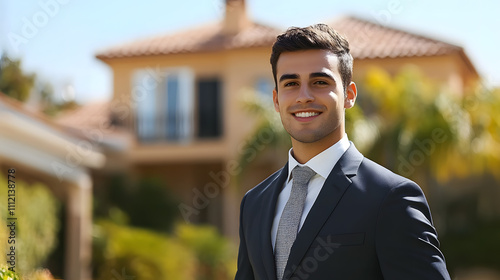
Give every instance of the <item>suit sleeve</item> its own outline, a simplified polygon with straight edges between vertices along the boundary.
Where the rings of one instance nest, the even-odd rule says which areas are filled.
[[[242,200],[240,208],[240,224],[239,229],[240,243],[238,255],[237,270],[235,277],[235,280],[253,280],[254,278],[253,270],[250,262],[247,249],[246,240],[244,234],[244,229],[243,231],[244,223],[243,218],[244,204],[246,197],[246,195]]]
[[[399,280],[399,279],[418,280],[450,279],[446,266],[444,256],[440,251],[436,231],[433,225],[429,208],[424,195],[419,186],[410,181],[405,181],[389,191],[382,205],[377,219],[376,234],[376,246],[377,254],[384,279]]]

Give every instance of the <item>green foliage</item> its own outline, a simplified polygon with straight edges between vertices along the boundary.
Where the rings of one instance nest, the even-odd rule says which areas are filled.
[[[412,153],[417,149],[415,142],[432,141],[432,134],[436,129],[445,134],[444,138],[451,142],[451,133],[449,124],[444,120],[437,103],[438,97],[443,95],[435,84],[424,77],[417,69],[409,67],[393,77],[379,69],[373,69],[369,71],[359,89],[358,97],[360,102],[356,105],[363,111],[364,119],[371,125],[366,126],[372,129],[368,132],[356,129],[348,135],[356,142],[361,138],[357,133],[361,133],[365,137],[370,137],[370,144],[363,146],[362,150],[368,157],[396,172],[408,171],[405,176],[411,177],[417,173],[412,170],[427,166],[432,163],[428,161],[431,155],[427,155],[423,160],[428,162],[411,163],[410,170],[402,170],[401,159],[409,159]],[[437,150],[447,145],[442,143],[433,143]]]
[[[245,99],[242,105],[244,110],[245,110],[251,115],[255,117],[256,124],[254,129],[245,142],[241,150],[242,152],[239,159],[239,166],[244,169],[261,153],[268,147],[285,151],[291,147],[290,137],[283,127],[281,121],[279,114],[274,110],[273,103],[270,103],[257,94],[249,93],[245,95]]]
[[[25,275],[19,275],[19,273],[12,271],[7,268],[3,267],[0,267],[0,280],[54,280],[54,278],[47,269],[38,269],[33,272],[30,273]]]
[[[220,235],[214,227],[206,226],[197,226],[184,224],[177,227],[176,234],[180,242],[192,250],[197,257],[199,264],[198,275],[197,279],[211,279],[230,278],[236,271],[227,268],[236,268],[235,255],[231,252],[235,252],[228,240]]]
[[[37,269],[37,270],[27,275],[21,277],[21,279],[32,280],[54,280],[54,279],[51,273],[46,269]]]
[[[9,268],[4,267],[0,267],[0,280],[54,280],[54,279],[49,271],[45,269],[39,269],[31,273],[25,275],[21,275],[18,273],[7,269]]]
[[[455,271],[459,268],[461,269],[479,267],[483,267],[500,268],[500,258],[498,258],[498,252],[500,252],[500,242],[497,240],[500,235],[500,221],[492,222],[482,222],[478,221],[473,226],[474,230],[470,230],[459,232],[451,232],[440,238],[441,244],[441,248],[446,257],[447,264],[449,271]]]
[[[123,224],[129,223],[132,226],[150,229],[162,232],[171,232],[175,221],[178,217],[179,212],[177,207],[178,201],[170,190],[165,185],[161,180],[154,178],[143,178],[137,181],[133,181],[125,175],[116,175],[110,181],[108,189],[100,193],[95,196],[95,213],[97,217],[106,218],[115,217],[114,221]]]
[[[26,74],[22,72],[21,65],[21,60],[11,59],[4,55],[0,58],[0,91],[9,96],[20,101],[25,101],[29,98],[30,92],[34,84],[35,80],[35,74]]]
[[[39,184],[35,184],[28,188],[20,188],[18,196],[20,197],[18,206],[19,238],[19,266],[21,271],[30,270],[39,266],[43,263],[46,258],[56,246],[56,234],[59,229],[59,222],[57,216],[59,208],[59,203],[45,186]]]
[[[18,273],[11,271],[4,267],[0,267],[0,280],[20,280]]]
[[[63,111],[68,109],[72,109],[78,106],[74,101],[68,101],[56,102],[54,99],[54,91],[52,85],[47,82],[43,82],[38,79],[35,74],[28,74],[23,72],[22,67],[22,60],[10,58],[4,54],[0,59],[0,92],[19,101],[24,102],[30,98],[32,93],[34,93],[38,100],[36,102],[39,110],[49,116],[54,116]]]
[[[175,226],[174,222],[179,212],[177,208],[178,202],[173,196],[162,181],[154,178],[146,178],[135,181],[123,175],[118,175],[111,179],[108,190],[101,189],[95,198],[95,212],[97,216],[93,231],[93,278],[98,280],[117,279],[229,279],[234,277],[236,265],[235,249],[229,241],[221,236],[214,227],[206,226],[200,226],[180,224]]]
[[[448,92],[446,88],[431,81],[415,68],[409,67],[392,77],[382,70],[376,68],[369,71],[360,87],[358,105],[363,111],[364,121],[370,123],[368,133],[355,128],[349,135],[356,141],[371,134],[370,144],[363,147],[363,151],[367,156],[398,173],[404,171],[401,163],[405,160],[409,161],[406,167],[411,167],[404,175],[410,177],[428,173],[441,182],[447,181],[453,177],[462,177],[490,172],[496,173],[500,165],[500,159],[494,151],[500,151],[500,141],[499,137],[500,125],[497,115],[493,113],[500,104],[498,95],[487,89],[478,87],[475,93],[466,92],[462,93]],[[423,155],[422,159],[415,156],[417,152]]]
[[[16,208],[15,217],[17,217],[16,224],[16,235],[15,244],[17,260],[16,261],[16,271],[23,273],[28,273],[33,271],[44,263],[46,259],[55,247],[57,241],[56,237],[59,229],[59,221],[57,217],[60,205],[49,190],[44,185],[37,183],[30,185],[20,180],[16,180]],[[2,224],[7,224],[7,214],[4,209],[7,209],[7,192],[3,190],[0,194],[0,204]],[[5,227],[0,227],[0,237],[5,241],[8,234]],[[0,246],[4,246],[2,251],[6,250],[7,242],[3,242]],[[5,177],[0,176],[0,182],[7,182]]]
[[[116,278],[121,279],[142,279],[146,280],[169,279],[229,279],[235,272],[227,270],[227,266],[234,267],[235,259],[233,255],[228,252],[232,251],[227,240],[220,236],[214,228],[188,225],[180,225],[175,229],[176,235],[161,234],[148,230],[119,225],[101,219],[94,225],[94,264],[97,268],[95,280],[104,280]]]
[[[194,272],[195,259],[192,253],[170,237],[147,230],[128,227],[113,224],[109,222],[101,221],[96,224],[97,229],[101,235],[97,237],[105,239],[102,255],[104,259],[97,278],[103,280],[111,279],[117,275],[121,275],[125,279],[123,274],[134,277],[137,279],[151,280],[160,279],[191,279]]]

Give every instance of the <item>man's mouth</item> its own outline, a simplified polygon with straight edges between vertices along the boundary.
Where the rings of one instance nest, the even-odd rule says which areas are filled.
[[[298,112],[293,114],[295,117],[302,118],[307,118],[319,115],[321,113],[317,112]]]

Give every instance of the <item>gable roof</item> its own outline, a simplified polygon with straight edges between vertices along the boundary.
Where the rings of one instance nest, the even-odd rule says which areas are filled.
[[[348,38],[352,54],[355,58],[360,59],[387,58],[403,57],[426,56],[433,56],[449,54],[455,52],[460,51],[461,47],[427,37],[404,31],[357,18],[349,16],[340,18],[329,24],[339,32]]]
[[[51,130],[56,131],[56,133],[61,133],[61,137],[62,136],[74,137],[76,135],[66,135],[64,129],[58,125],[51,119],[41,112],[35,109],[31,108],[24,103],[13,98],[7,95],[0,91],[0,112],[8,111],[13,114],[25,119],[38,123],[39,125]]]
[[[66,170],[60,174],[56,172],[61,169],[54,169],[52,164],[42,163],[41,161],[46,156],[62,162],[67,161],[67,155],[79,149],[82,141],[88,139],[81,135],[67,131],[62,127],[38,111],[29,109],[25,104],[10,97],[0,91],[0,129],[9,133],[0,134],[0,158],[8,158],[16,162],[20,162],[29,166],[37,170],[58,178],[64,178],[72,180],[78,180],[79,168],[69,168],[72,170],[65,176]],[[97,150],[92,148],[88,150],[78,165],[96,168],[103,167],[106,157]],[[18,153],[19,149],[23,149],[24,153]]]
[[[119,116],[113,116],[113,101],[94,101],[74,109],[69,110],[56,117],[55,122],[67,131],[73,134],[79,135],[92,140],[102,148],[108,151],[110,150],[125,150],[131,143],[131,136],[129,132],[118,124],[115,122],[119,121]]]
[[[184,53],[206,52],[244,48],[271,46],[280,30],[264,25],[256,23],[252,23],[246,28],[235,34],[225,34],[223,31],[223,22],[209,24],[178,32],[139,40],[115,46],[99,53],[96,57],[100,59],[113,58],[130,57]]]
[[[72,128],[85,129],[106,129],[110,126],[109,122],[111,113],[110,106],[111,108],[111,102],[107,101],[96,101],[87,104],[78,108],[65,112],[58,116],[55,121],[60,125],[64,127]]]
[[[271,47],[281,30],[261,24],[253,23],[248,27],[233,35],[223,33],[223,21],[209,24],[174,33],[134,41],[112,47],[97,54],[97,58],[102,59],[145,56],[204,52],[267,46]],[[347,15],[328,24],[347,37],[350,43],[352,56],[357,59],[436,56],[457,53],[464,59],[473,72],[477,72],[461,47],[438,40],[382,25],[366,20]]]
[[[478,73],[462,47],[424,36],[394,28],[351,16],[347,16],[338,19],[329,24],[339,32],[347,37],[351,49],[351,53],[355,59],[399,58],[406,57],[426,57],[456,54],[461,57],[466,65],[473,74],[478,76]]]

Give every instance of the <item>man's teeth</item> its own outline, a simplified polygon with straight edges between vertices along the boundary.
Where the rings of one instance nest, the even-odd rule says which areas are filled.
[[[295,116],[298,117],[307,118],[305,117],[310,117],[315,116],[320,114],[317,112],[298,112],[300,113],[295,113]]]

